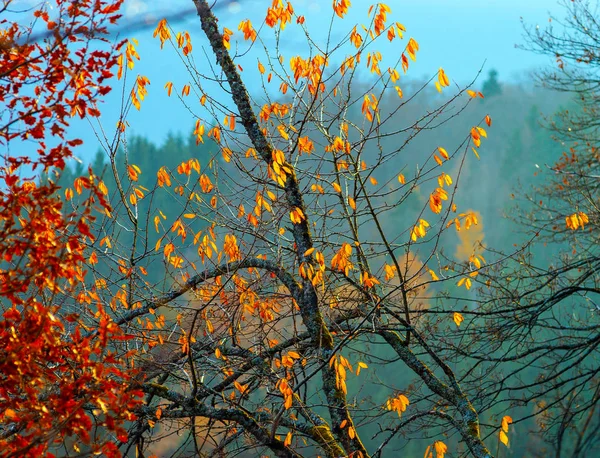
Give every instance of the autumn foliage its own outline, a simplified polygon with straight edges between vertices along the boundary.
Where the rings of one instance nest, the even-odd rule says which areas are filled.
[[[290,2],[272,0],[259,27],[246,19],[230,29],[218,23],[215,8],[205,0],[194,0],[199,19],[196,32],[178,30],[166,19],[158,20],[153,35],[163,52],[174,52],[187,70],[188,82],[153,81],[137,72],[138,41],[109,42],[106,28],[118,22],[121,2],[55,0],[34,12],[30,23],[4,20],[0,40],[1,141],[5,147],[0,182],[0,456],[19,456],[151,454],[180,447],[191,454],[355,457],[384,456],[414,440],[426,458],[443,458],[447,454],[491,457],[490,444],[508,448],[518,416],[507,413],[501,366],[505,328],[523,329],[522,313],[481,299],[477,291],[505,281],[488,273],[505,261],[482,245],[482,214],[461,204],[459,183],[468,163],[486,160],[486,139],[493,130],[491,117],[480,108],[484,94],[454,82],[443,68],[432,69],[429,80],[418,87],[403,80],[423,50],[386,4],[353,5],[347,0],[334,0],[328,7],[333,31],[324,45],[311,37],[309,22]],[[150,91],[163,91],[192,113],[190,151],[198,151],[174,164],[130,161],[127,113],[142,109]],[[106,173],[91,168],[62,189],[57,183],[80,140],[72,136],[71,118],[99,118],[101,98],[117,85],[125,96],[112,144],[105,144]],[[410,142],[456,117],[466,106],[477,107],[478,119],[462,126],[462,141],[454,146],[433,135],[426,150],[412,151]],[[283,56],[277,43],[290,32],[306,38],[306,48],[297,55]],[[564,220],[569,233],[589,228],[588,214],[574,210]],[[421,92],[430,90],[440,105],[409,111]],[[347,24],[350,9],[364,8],[365,24]],[[194,47],[198,33],[209,56],[205,67],[195,62],[204,55]],[[247,89],[252,77],[263,86],[258,96]],[[379,49],[393,43],[398,55],[384,56]],[[239,63],[252,52],[259,54],[250,67]],[[206,87],[218,80],[224,94]]]
[[[95,299],[93,291],[78,295],[78,309],[61,308],[61,300],[85,280],[87,268],[84,256],[85,245],[95,239],[89,227],[97,214],[111,208],[93,173],[76,179],[76,192],[84,197],[81,206],[73,213],[67,210],[55,184],[38,180],[40,171],[63,170],[73,148],[83,143],[68,132],[70,117],[99,116],[98,99],[111,90],[107,83],[116,64],[118,46],[102,43],[107,25],[115,23],[122,2],[76,1],[59,0],[34,12],[30,26],[24,25],[27,18],[21,17],[16,21],[3,20],[0,53],[0,98],[4,106],[1,120],[0,137],[4,150],[0,176],[0,299],[2,309],[0,333],[0,448],[2,456],[44,456],[67,436],[72,436],[74,450],[94,450],[109,456],[118,455],[114,442],[89,436],[93,425],[100,425],[121,440],[127,440],[122,421],[134,419],[132,412],[138,393],[128,389],[129,376],[121,355],[111,350],[111,340],[127,338]],[[84,314],[94,317],[92,321],[79,318]]]

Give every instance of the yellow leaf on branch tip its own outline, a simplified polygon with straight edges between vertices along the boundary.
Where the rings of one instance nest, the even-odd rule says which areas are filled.
[[[461,324],[464,320],[464,317],[458,312],[454,312],[453,317],[453,319],[458,328]]]
[[[447,451],[447,446],[441,441],[436,441],[434,444],[434,448],[436,452],[437,458],[444,458],[445,454]]]
[[[341,193],[341,188],[337,182],[333,182],[335,183],[332,183],[332,185],[334,189],[337,193]]]
[[[348,198],[348,202],[351,208],[355,211],[356,209],[356,204],[354,199],[350,197]]]

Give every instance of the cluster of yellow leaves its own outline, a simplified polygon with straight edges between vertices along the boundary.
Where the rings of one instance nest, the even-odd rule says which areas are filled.
[[[315,287],[319,284],[324,284],[325,259],[322,253],[318,251],[315,251],[314,247],[309,249],[304,253],[304,257],[306,258],[314,253],[314,258],[317,263],[317,269],[315,269],[312,263],[308,263],[302,262],[299,268],[299,272],[302,278],[307,278]]]
[[[407,31],[406,30],[406,28],[401,23],[397,22],[395,24],[395,29],[393,26],[388,29],[387,37],[390,42],[397,36],[400,39],[404,38],[403,37],[403,32]]]
[[[339,271],[344,272],[347,277],[349,271],[353,269],[354,267],[350,261],[350,258],[352,254],[352,246],[347,243],[343,243],[340,249],[333,257],[331,261],[331,265],[332,269]]]
[[[286,379],[279,379],[275,387],[280,391],[284,398],[284,405],[286,409],[292,408],[293,402],[293,391]]]
[[[313,142],[306,136],[298,138],[298,149],[300,156],[303,152],[310,155],[315,149]]]
[[[476,126],[471,129],[471,137],[473,142],[476,147],[480,147],[481,141],[481,137],[487,138],[487,133],[482,127]],[[473,152],[479,160],[479,155],[476,149],[472,148]]]
[[[373,52],[369,52],[367,55],[367,61],[366,65],[371,68],[370,69],[371,73],[374,73],[380,76],[381,76],[381,72],[380,70],[379,63],[382,59],[382,55],[380,51],[375,51]]]
[[[132,192],[129,197],[130,203],[135,206],[139,200],[143,199],[145,195],[143,191],[148,191],[148,189],[142,186],[135,186],[132,188]]]
[[[190,176],[193,169],[196,173],[200,173],[200,163],[196,158],[192,158],[187,161],[184,161],[179,164],[177,168],[177,172],[182,175]]]
[[[156,215],[154,218],[155,229],[158,234],[159,230],[160,219],[159,215]],[[163,212],[160,210],[159,209],[159,213],[161,217],[165,220],[167,219]]]
[[[452,179],[449,175],[444,172],[438,176],[438,184],[442,189],[444,186],[445,185],[450,186],[452,183]]]
[[[280,30],[284,30],[287,23],[291,21],[291,17],[294,12],[293,8],[290,2],[286,2],[285,7],[282,0],[273,0],[272,6],[268,8],[266,17],[265,21],[268,26],[272,28],[278,23],[279,23]]]
[[[229,130],[233,131],[235,130],[236,122],[236,118],[234,114],[229,114],[224,117],[224,119],[223,124],[229,128]]]
[[[462,314],[458,312],[454,312],[453,315],[453,320],[458,328],[461,324],[464,320],[464,318]]]
[[[182,53],[183,51],[184,56],[186,56],[192,51],[192,47],[191,40],[189,33],[187,31],[183,33],[179,32],[177,33],[176,38],[178,48],[182,48]]]
[[[317,55],[312,58],[303,59],[301,56],[295,56],[290,59],[290,67],[294,74],[295,83],[298,83],[300,78],[306,78],[308,82],[308,89],[311,94],[316,94],[318,88],[323,93],[325,89],[325,85],[322,82],[322,74],[325,67],[328,66],[328,61],[324,55]]]
[[[127,44],[125,50],[125,55],[121,54],[118,59],[118,67],[117,78],[120,79],[122,78],[124,67],[124,55],[127,62],[127,66],[130,70],[134,68],[134,58],[140,61],[140,57],[135,48],[136,45],[138,45],[138,41],[135,39],[127,40]]]
[[[283,151],[278,149],[274,149],[272,153],[272,160],[269,166],[269,174],[270,178],[274,179],[279,185],[284,186],[288,175],[292,175],[292,170],[290,165],[286,163],[285,158]]]
[[[294,366],[296,360],[300,359],[300,355],[296,352],[290,350],[287,354],[282,356],[280,364],[284,367],[290,369]],[[278,359],[275,362],[277,367],[277,365]]]
[[[306,221],[306,217],[303,212],[299,207],[295,207],[291,210],[290,215],[290,220],[291,220],[293,224],[301,224],[305,219]]]
[[[473,254],[469,257],[469,261],[476,270],[475,270],[468,275],[471,277],[476,277],[478,274],[478,270],[481,269],[483,263],[485,263],[485,260],[483,256],[479,254]]]
[[[214,126],[208,133],[208,137],[211,138],[213,138],[215,142],[220,143],[221,139],[221,131],[219,127],[218,126]]]
[[[350,372],[354,372],[352,366],[349,362],[344,356],[340,355],[335,355],[330,359],[329,366],[334,368],[336,375],[336,388],[342,391],[346,396],[347,392],[346,382],[347,374],[346,370],[347,368]],[[362,367],[366,366],[363,362]]]
[[[481,97],[479,98],[484,98],[484,96],[481,92],[477,92],[472,90],[466,90],[467,94],[472,98]]]
[[[467,290],[471,289],[472,283],[471,279],[467,277],[463,277],[458,281],[457,286],[460,287],[464,285]]]
[[[448,200],[448,194],[442,187],[438,187],[430,196],[429,203],[431,209],[434,213],[439,214],[442,209],[442,200]]]
[[[160,20],[153,34],[154,39],[158,36],[161,42],[161,49],[163,48],[164,44],[170,37],[170,31],[167,24],[167,20],[165,19],[161,19],[163,20]]]
[[[396,266],[385,264],[384,266],[385,276],[385,280],[388,281],[396,276],[395,275],[395,274],[397,270]]]
[[[410,38],[406,48],[406,51],[411,59],[416,62],[416,53],[419,49],[419,44],[412,38]],[[407,72],[409,65],[408,59],[404,53],[402,53],[401,58],[402,67],[405,74]]]
[[[201,188],[204,193],[208,193],[211,192],[214,187],[210,179],[207,175],[203,174],[199,177],[199,181]]]
[[[441,93],[442,91],[442,87],[448,87],[450,84],[449,80],[447,76],[442,68],[440,68],[438,72],[438,81],[436,81],[435,85],[437,90]]]
[[[426,233],[426,228],[430,226],[428,222],[427,221],[423,219],[419,219],[419,222],[415,225],[411,231],[411,241],[416,242],[418,238],[422,238],[425,237]]]
[[[247,19],[242,21],[241,21],[239,25],[238,26],[238,30],[242,31],[245,40],[250,40],[253,42],[255,41],[257,37],[257,33],[253,27],[251,21]]]
[[[447,223],[447,227],[454,225],[458,233],[461,229],[461,225],[460,218],[464,219],[463,220],[465,230],[469,230],[472,225],[478,225],[478,219],[476,213],[471,211],[466,213],[460,213],[458,217],[451,220]]]
[[[230,162],[233,154],[232,150],[226,147],[223,147],[221,150],[224,161],[228,163]]]
[[[377,12],[374,18],[374,27],[375,33],[378,37],[386,28],[385,24],[387,17],[387,13],[392,11],[387,5],[381,3],[377,5]],[[370,15],[372,11],[374,6],[370,6],[368,14]]]
[[[137,165],[133,164],[127,166],[127,170],[128,176],[131,181],[137,182],[139,177],[139,174],[141,174],[141,170],[140,169]]]
[[[184,242],[187,236],[186,230],[184,225],[181,219],[177,219],[172,225],[171,230],[171,232],[176,232],[177,236],[181,237],[182,242]],[[185,215],[190,215],[195,216],[192,214],[187,214]]]
[[[373,121],[373,113],[377,113],[378,109],[378,101],[375,94],[365,94],[363,102],[361,109],[362,112],[370,123]],[[373,112],[370,111],[373,110]]]
[[[282,104],[275,102],[275,103],[263,105],[259,114],[261,121],[267,122],[272,114],[280,118],[286,116],[289,111],[290,111],[291,105],[287,104]]]
[[[442,147],[438,147],[436,151],[433,155],[434,159],[435,160],[437,164],[441,166],[443,162],[443,160],[449,160],[450,157],[446,150]],[[441,157],[441,158],[436,154],[439,153]]]
[[[361,274],[360,279],[360,283],[366,287],[368,289],[373,287],[378,284],[380,284],[379,280],[375,277],[370,275],[368,272],[365,272]]]
[[[150,84],[150,82],[148,78],[144,76],[138,75],[135,85],[131,92],[131,100],[136,109],[140,110],[140,105],[143,100],[147,94],[147,90],[146,86]]]
[[[351,146],[349,142],[345,140],[338,136],[336,136],[332,144],[326,146],[325,149],[326,152],[345,152],[346,154],[350,154]]]
[[[397,411],[399,418],[402,413],[406,411],[407,406],[410,404],[409,400],[404,394],[399,394],[395,397],[387,400],[386,405],[387,410],[392,411]]]
[[[363,42],[363,38],[362,37],[357,31],[355,26],[352,31],[350,35],[350,41],[357,49],[361,46]]]
[[[335,14],[341,18],[342,18],[346,15],[351,4],[350,0],[334,0],[333,3],[333,7]]]
[[[501,423],[501,427],[499,431],[499,439],[507,448],[509,445],[509,440],[507,435],[508,431],[509,424],[513,422],[512,418],[509,416],[504,416]]]
[[[193,133],[196,138],[196,146],[200,143],[204,143],[203,136],[205,131],[205,127],[203,123],[198,119],[195,124],[195,127]]]
[[[236,261],[241,259],[242,257],[240,250],[238,246],[236,237],[231,234],[226,234],[224,240],[223,252],[228,256],[230,261]]]
[[[194,245],[198,244],[198,248],[197,250],[198,254],[201,258],[202,262],[204,263],[206,257],[212,258],[213,254],[217,252],[217,248],[214,235],[211,232],[210,236],[207,234],[202,235],[199,231],[194,238]]]
[[[566,227],[572,230],[577,230],[580,226],[583,231],[584,225],[588,223],[589,221],[588,215],[585,213],[580,211],[566,217]]]
[[[441,441],[437,441],[435,442],[434,442],[433,446],[428,446],[425,452],[424,457],[425,458],[433,458],[433,453],[435,450],[436,456],[436,458],[444,458],[444,457],[447,452],[447,446]]]
[[[223,30],[223,43],[224,47],[228,50],[230,49],[230,38],[233,34],[233,31],[232,31],[226,27],[224,27]]]

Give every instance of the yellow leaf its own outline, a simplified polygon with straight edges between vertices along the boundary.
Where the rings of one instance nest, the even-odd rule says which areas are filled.
[[[444,458],[444,456],[447,451],[447,446],[441,441],[436,441],[434,444],[434,448],[436,452],[437,458]]]
[[[315,248],[313,247],[305,251],[304,256],[305,257],[306,257],[312,254],[315,250]]]
[[[500,430],[499,435],[499,440],[507,447],[509,447],[509,440],[507,435],[504,431]]]
[[[360,373],[361,369],[366,368],[364,369],[368,368],[368,366],[367,364],[363,362],[359,362],[358,365],[356,373],[357,377]]]
[[[351,208],[355,211],[356,209],[356,204],[354,199],[350,197],[348,198],[348,202]]]
[[[337,182],[333,182],[335,183],[332,183],[332,185],[334,189],[337,193],[341,193],[341,188]]]
[[[464,320],[464,317],[458,312],[454,312],[453,317],[453,319],[458,328],[461,324]]]
[[[509,416],[504,416],[502,419],[501,427],[503,431],[507,433],[508,431],[508,425],[513,422],[512,418]]]
[[[356,437],[355,430],[353,427],[349,427],[348,430],[348,434],[350,438],[350,439],[354,439]]]

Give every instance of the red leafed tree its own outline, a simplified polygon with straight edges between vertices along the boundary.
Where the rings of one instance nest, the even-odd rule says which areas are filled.
[[[83,245],[94,237],[89,229],[96,212],[111,209],[94,174],[77,178],[75,188],[82,197],[82,204],[74,214],[66,210],[53,181],[39,181],[39,173],[50,169],[61,170],[81,140],[70,137],[67,130],[70,118],[100,115],[96,100],[111,90],[105,81],[112,76],[111,68],[117,63],[116,52],[121,44],[111,45],[102,38],[110,24],[115,23],[122,1],[58,0],[44,3],[28,19],[23,12],[7,17],[12,1],[4,2],[0,34],[0,98],[3,106],[0,116],[0,139],[3,153],[0,168],[0,400],[0,456],[51,456],[53,449],[73,435],[73,449],[115,456],[117,448],[115,442],[126,438],[123,421],[134,419],[131,409],[136,404],[137,392],[126,389],[129,376],[123,363],[124,357],[109,348],[111,340],[127,338],[112,321],[92,295],[80,294],[80,310],[60,308],[60,298],[84,280],[86,272],[83,255]],[[89,437],[93,424],[104,429],[109,435]],[[94,317],[83,326],[79,317],[82,312]]]

